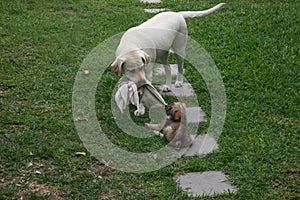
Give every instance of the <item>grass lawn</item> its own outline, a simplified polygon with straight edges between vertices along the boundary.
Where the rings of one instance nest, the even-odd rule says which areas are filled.
[[[212,199],[300,199],[300,144],[300,57],[300,2],[295,0],[229,0],[225,7],[213,15],[200,19],[189,19],[187,23],[190,36],[204,47],[211,55],[219,69],[226,87],[227,103],[227,115],[223,132],[218,141],[220,149],[203,158],[193,157],[179,159],[171,165],[154,172],[141,174],[127,173],[112,169],[101,163],[89,154],[77,134],[72,117],[72,90],[76,74],[82,62],[92,49],[106,39],[141,23],[154,15],[142,12],[144,8],[163,7],[176,11],[185,10],[202,10],[218,3],[218,1],[166,0],[157,5],[144,4],[136,0],[91,1],[83,0],[48,1],[44,0],[2,0],[0,6],[0,164],[0,199],[185,199],[189,197],[176,186],[175,177],[187,172],[219,170],[230,176],[231,183],[238,187],[238,193],[203,198]],[[164,144],[158,137],[145,140],[129,137],[119,129],[113,120],[110,110],[111,93],[118,79],[108,68],[99,84],[96,97],[97,116],[107,136],[116,144],[131,151],[142,152],[157,148]],[[193,70],[192,66],[186,64],[185,76],[193,86],[202,108],[210,117],[210,98],[205,84]],[[205,133],[207,125],[201,123],[197,134]],[[142,123],[147,117],[136,118],[137,123]],[[85,156],[76,156],[75,152],[87,152]]]

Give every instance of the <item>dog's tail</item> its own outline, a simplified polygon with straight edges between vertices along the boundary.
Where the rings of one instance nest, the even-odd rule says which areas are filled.
[[[215,12],[220,9],[224,4],[225,6],[225,3],[221,3],[209,9],[201,11],[182,11],[177,13],[181,14],[185,19],[188,18],[192,18],[203,17],[211,14]]]

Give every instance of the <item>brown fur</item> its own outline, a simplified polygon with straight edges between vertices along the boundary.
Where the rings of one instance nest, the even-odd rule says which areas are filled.
[[[183,148],[191,145],[192,141],[192,139],[188,133],[187,130],[187,125],[185,108],[185,104],[180,102],[174,102],[176,103],[171,103],[166,106],[165,108],[167,116],[163,123],[159,124],[149,124],[147,123],[144,125],[154,130],[159,131],[161,136],[165,138],[169,142],[169,146],[170,145],[177,148]]]

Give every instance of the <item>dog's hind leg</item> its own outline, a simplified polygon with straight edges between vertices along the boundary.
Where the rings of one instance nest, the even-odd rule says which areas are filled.
[[[175,87],[182,87],[183,81],[183,68],[185,52],[186,45],[187,41],[187,37],[185,34],[179,33],[176,38],[174,43],[172,47],[174,51],[178,67],[178,69],[177,78],[175,83]]]
[[[177,66],[178,64],[178,69],[177,78],[175,83],[175,87],[182,87],[183,83],[183,64],[184,58],[181,56],[177,54],[174,56],[176,56]]]
[[[163,92],[167,92],[171,91],[171,81],[172,83],[171,69],[168,59],[169,52],[167,51],[163,51],[161,54],[161,56],[160,60],[164,67],[166,78],[166,83],[163,87]]]

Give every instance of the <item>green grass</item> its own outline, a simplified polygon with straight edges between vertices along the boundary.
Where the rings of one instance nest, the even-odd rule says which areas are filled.
[[[151,173],[134,174],[117,171],[106,166],[94,158],[87,152],[87,156],[75,156],[76,152],[87,151],[76,133],[72,115],[72,90],[76,74],[83,60],[94,47],[107,38],[138,24],[154,15],[146,13],[142,9],[153,7],[132,0],[110,1],[85,1],[5,0],[0,3],[0,52],[0,170],[0,199],[90,199],[187,199],[186,195],[177,187],[174,177],[187,172],[197,171],[220,170],[230,176],[230,181],[239,188],[236,194],[208,197],[204,199],[300,199],[299,175],[300,135],[300,72],[299,68],[300,32],[300,3],[295,0],[276,1],[258,0],[240,1],[236,0],[228,1],[225,7],[213,15],[205,18],[188,20],[189,35],[198,42],[209,52],[219,68],[226,88],[227,102],[227,115],[224,129],[218,141],[221,149],[203,158],[182,158],[167,167]],[[164,143],[156,137],[146,140],[135,139],[121,132],[113,121],[110,109],[110,97],[118,78],[107,69],[96,94],[97,116],[107,135],[113,142],[131,151],[142,152],[158,148]],[[210,98],[204,83],[194,71],[193,67],[186,64],[186,77],[192,83],[202,107],[210,117]],[[153,6],[166,7],[174,11],[187,10],[200,10],[213,6],[218,1],[165,0],[162,4]],[[133,118],[138,124],[148,120],[146,116],[141,118]],[[205,132],[206,125],[201,125],[198,133]]]

